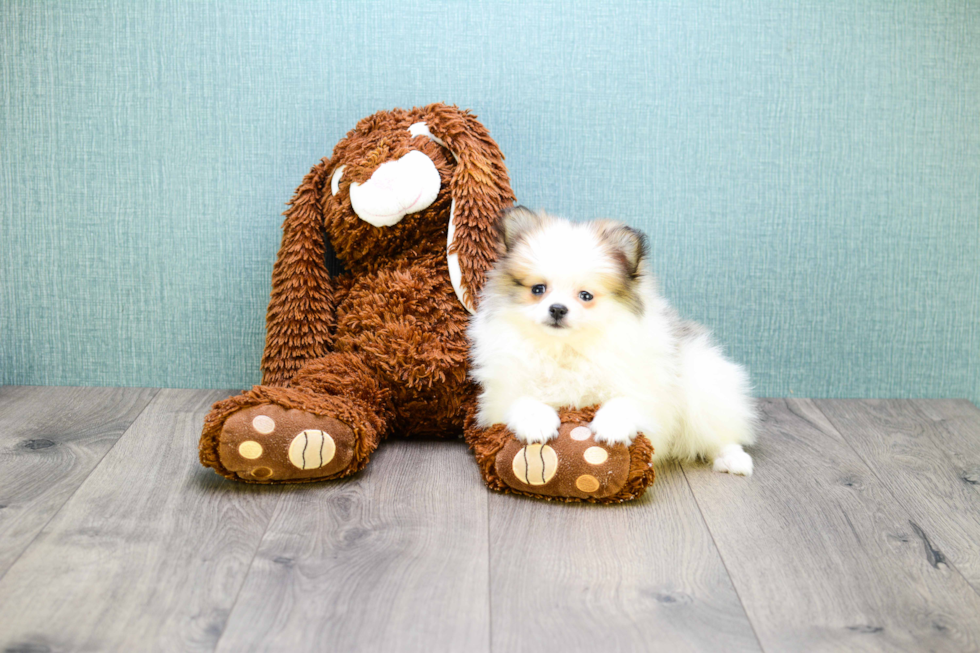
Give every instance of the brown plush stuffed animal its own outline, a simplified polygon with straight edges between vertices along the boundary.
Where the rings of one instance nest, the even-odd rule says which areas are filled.
[[[498,213],[514,201],[501,152],[474,115],[443,103],[410,110],[381,111],[360,121],[323,161],[312,168],[298,188],[285,215],[282,244],[273,271],[261,385],[215,404],[206,418],[199,448],[201,462],[228,478],[251,483],[306,482],[344,477],[363,469],[382,438],[391,433],[408,436],[458,434],[475,405],[475,389],[467,377],[466,323],[497,252]],[[466,437],[479,456],[500,450],[509,434],[469,428]],[[550,494],[560,498],[622,500],[639,494],[604,483],[593,493]],[[626,478],[633,449],[648,464],[650,453],[634,445],[624,467],[622,455],[601,466],[618,469],[614,485],[634,486]],[[345,270],[332,276],[327,267],[328,244]],[[497,490],[510,486],[494,482],[495,470],[480,462],[486,481]],[[548,496],[526,488],[510,478],[514,490]]]

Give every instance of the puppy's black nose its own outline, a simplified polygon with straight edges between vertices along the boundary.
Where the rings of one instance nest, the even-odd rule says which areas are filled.
[[[549,307],[549,312],[552,318],[557,321],[561,320],[568,312],[568,308],[566,306],[559,304],[554,304]]]

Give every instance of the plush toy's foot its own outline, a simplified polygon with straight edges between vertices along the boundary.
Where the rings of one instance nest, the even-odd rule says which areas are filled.
[[[235,413],[226,420],[218,438],[218,455],[225,468],[244,480],[264,482],[310,480],[334,476],[348,467],[352,459],[355,439],[352,429],[345,424],[331,417],[314,415],[297,409],[285,409],[275,404],[260,404]]]
[[[319,395],[295,388],[257,386],[251,390],[216,403],[206,418],[200,442],[200,462],[228,478],[252,483],[307,482],[344,477],[362,469],[377,446],[381,422],[356,401],[341,397]]]
[[[543,496],[577,498],[604,498],[616,494],[626,482],[630,466],[630,456],[626,445],[597,444],[586,423],[565,423],[560,427],[558,436],[544,444],[525,444],[514,439],[507,442],[494,459],[496,472],[507,485],[514,489]]]
[[[487,429],[476,428],[471,418],[467,420],[466,437],[475,452],[486,482],[492,489],[551,499],[608,503],[620,502],[640,497],[655,478],[651,464],[652,448],[648,440],[640,434],[631,445],[596,443],[588,425],[594,414],[595,408],[580,410],[562,409],[559,413],[562,421],[558,437],[543,444],[526,444],[516,439],[504,425],[495,425]]]

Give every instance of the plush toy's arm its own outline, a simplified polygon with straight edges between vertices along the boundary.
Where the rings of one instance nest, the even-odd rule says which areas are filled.
[[[283,240],[273,269],[271,297],[267,312],[267,336],[261,365],[264,385],[285,385],[307,360],[322,357],[329,351],[334,320],[334,301],[330,276],[325,265],[324,221],[320,198],[330,169],[328,159],[324,159],[307,174],[290,202],[283,225]]]

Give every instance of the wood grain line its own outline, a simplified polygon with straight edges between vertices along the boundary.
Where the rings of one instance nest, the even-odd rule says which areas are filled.
[[[928,557],[940,559],[963,575],[980,595],[980,487],[968,481],[974,470],[980,470],[980,424],[975,407],[947,401],[921,400],[816,400],[814,404],[875,474],[882,483],[909,514]]]
[[[0,579],[68,500],[157,393],[156,389],[132,388],[99,388],[0,386]]]

